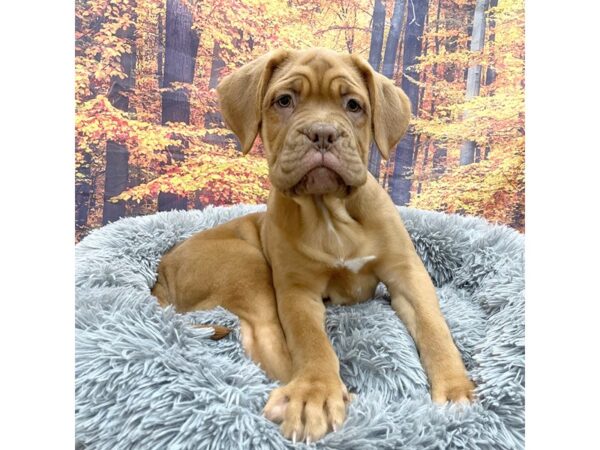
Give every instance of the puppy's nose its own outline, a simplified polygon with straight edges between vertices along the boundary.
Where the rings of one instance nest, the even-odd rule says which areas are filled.
[[[336,141],[339,136],[337,129],[332,125],[325,123],[318,123],[311,126],[306,134],[311,141],[315,144],[320,151],[327,151],[332,144]]]

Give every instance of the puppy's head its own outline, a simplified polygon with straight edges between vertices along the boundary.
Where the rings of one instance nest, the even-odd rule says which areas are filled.
[[[387,78],[375,72],[368,63],[356,55],[341,54],[325,49],[312,49],[300,51],[277,50],[258,58],[222,80],[217,89],[222,113],[226,123],[240,139],[245,154],[249,151],[260,132],[268,159],[270,179],[274,187],[290,196],[334,194],[342,197],[366,182],[369,145],[373,137],[383,157],[387,158],[391,148],[397,144],[407,128],[410,116],[410,104],[406,95]]]

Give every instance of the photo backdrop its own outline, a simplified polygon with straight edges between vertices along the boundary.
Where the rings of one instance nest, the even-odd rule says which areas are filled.
[[[76,0],[76,174],[76,241],[95,228],[124,217],[175,209],[201,209],[208,205],[266,202],[269,185],[260,139],[248,156],[241,156],[236,138],[226,129],[217,108],[215,88],[221,78],[243,64],[277,47],[302,48],[319,46],[362,55],[374,68],[401,86],[411,100],[414,117],[409,131],[386,161],[381,160],[375,148],[370,149],[369,169],[397,205],[478,216],[524,231],[524,0],[214,0]]]

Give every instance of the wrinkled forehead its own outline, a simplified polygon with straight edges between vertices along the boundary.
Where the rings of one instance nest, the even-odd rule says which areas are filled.
[[[294,54],[282,65],[277,69],[272,78],[268,91],[273,94],[285,90],[289,90],[303,97],[317,96],[322,97],[334,97],[354,94],[363,97],[368,95],[365,81],[348,55],[343,55],[324,50],[298,52]]]

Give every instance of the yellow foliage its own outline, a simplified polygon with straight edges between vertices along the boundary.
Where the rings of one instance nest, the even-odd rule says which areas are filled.
[[[176,83],[166,88],[160,85],[165,43],[165,0],[77,0],[75,82],[76,108],[76,184],[87,184],[93,193],[89,202],[88,227],[98,226],[102,216],[106,143],[110,141],[123,145],[129,151],[129,187],[111,201],[126,201],[128,213],[147,213],[155,210],[158,192],[174,192],[205,204],[256,203],[265,201],[268,190],[268,170],[259,145],[247,157],[241,157],[231,132],[206,119],[218,111],[214,85],[210,85],[216,48],[221,66],[219,78],[267,51],[279,47],[302,48],[321,46],[368,57],[371,37],[373,0],[247,0],[183,1],[190,9],[200,38],[193,83]],[[429,13],[423,41],[426,50],[415,68],[404,68],[404,76],[421,87],[421,103],[412,127],[419,136],[411,206],[477,215],[521,228],[524,203],[524,21],[523,0],[502,0],[488,14],[488,37],[493,24],[494,40],[488,39],[482,52],[470,53],[468,30],[475,0],[442,1],[442,11],[437,11],[438,2],[429,2]],[[174,123],[161,124],[161,93],[177,89],[188,93],[191,112],[190,124]],[[121,57],[135,51],[134,87],[127,92],[128,113],[110,104],[109,95],[115,82],[126,79]],[[480,96],[465,100],[464,70],[472,64],[481,64],[484,75],[489,67],[495,71],[495,81],[483,83]],[[458,166],[459,150],[465,139],[478,144],[480,160],[468,166]],[[448,153],[442,167],[434,167],[433,153],[443,147]],[[389,31],[393,2],[386,2],[385,34]],[[135,39],[123,38],[125,29],[135,28]],[[417,69],[421,76],[419,82],[409,77],[416,72],[406,69]],[[399,71],[393,77],[399,85],[403,74]],[[184,160],[173,157],[180,152]],[[381,173],[390,173],[387,165]]]

